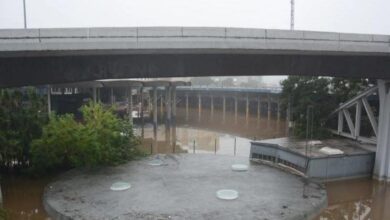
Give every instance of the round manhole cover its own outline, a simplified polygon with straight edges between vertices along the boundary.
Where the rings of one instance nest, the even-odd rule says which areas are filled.
[[[116,191],[121,191],[126,190],[130,188],[131,188],[131,184],[130,184],[126,182],[117,182],[113,184],[112,184],[110,188],[111,190]]]
[[[237,198],[238,198],[238,192],[235,190],[227,189],[223,189],[216,192],[217,199],[218,198],[224,200],[233,200]]]
[[[247,171],[248,169],[248,165],[242,164],[233,164],[232,166],[232,170],[235,171]]]

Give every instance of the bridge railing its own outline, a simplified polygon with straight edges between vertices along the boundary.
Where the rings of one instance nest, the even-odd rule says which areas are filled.
[[[242,92],[248,92],[267,93],[277,93],[275,94],[281,93],[282,89],[281,87],[268,87],[260,88],[240,87],[227,87],[207,86],[191,86],[181,87],[181,86],[176,89],[181,90],[192,90],[196,91],[200,90],[218,91],[223,91]]]
[[[364,91],[346,102],[341,104],[338,108],[331,113],[329,117],[338,116],[337,129],[330,129],[332,133],[345,137],[352,139],[369,143],[376,143],[377,139],[376,138],[378,130],[378,123],[371,106],[367,98],[378,93],[378,87],[374,86]],[[374,137],[365,137],[360,134],[361,127],[363,108],[366,113],[368,117],[370,123],[369,123],[375,135]],[[356,118],[352,119],[350,110],[353,106],[355,110],[355,117]],[[344,123],[346,120],[347,124],[349,133],[344,131]]]

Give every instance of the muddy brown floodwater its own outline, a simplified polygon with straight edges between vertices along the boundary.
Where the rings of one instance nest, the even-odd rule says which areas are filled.
[[[236,156],[249,156],[250,141],[254,139],[264,139],[282,137],[286,135],[286,123],[282,120],[278,121],[274,119],[268,120],[264,115],[259,119],[255,115],[248,118],[243,115],[238,115],[236,121],[232,113],[227,112],[224,121],[221,112],[215,110],[213,115],[208,110],[202,110],[200,117],[196,109],[190,109],[187,119],[185,109],[178,109],[176,124],[168,126],[160,121],[156,135],[153,130],[153,126],[146,122],[142,133],[142,126],[138,125],[136,132],[144,137],[143,142],[146,152],[151,150],[155,153],[174,153],[182,152],[193,153],[195,144],[195,153],[208,153],[226,155],[234,155],[234,146],[236,141]],[[362,219],[379,220],[385,220],[390,219],[390,187],[368,179],[353,180],[332,182],[326,184],[328,196],[328,208],[321,213],[316,220],[358,220]],[[1,183],[3,193],[4,207],[7,211],[11,220],[43,220],[48,219],[42,204],[42,197],[44,186],[49,182],[51,178],[30,179],[26,177],[3,176]],[[153,139],[157,136],[157,142]]]

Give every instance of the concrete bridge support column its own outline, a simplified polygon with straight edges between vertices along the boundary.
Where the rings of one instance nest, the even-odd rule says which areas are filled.
[[[132,116],[133,108],[133,102],[132,91],[132,87],[129,87],[128,90],[128,113],[129,121],[132,125],[133,123],[133,114]]]
[[[258,97],[257,106],[257,120],[260,121],[261,117],[261,97]]]
[[[226,97],[224,96],[222,97],[223,101],[223,116],[222,114],[223,119],[222,121],[224,124],[225,120],[226,106]]]
[[[237,96],[235,96],[234,99],[234,118],[236,124],[237,122],[237,117],[238,107],[238,103]]]
[[[92,90],[93,102],[96,103],[97,101],[97,88],[95,87],[93,87]]]
[[[51,87],[49,84],[47,87],[47,105],[48,117],[50,117],[51,111]]]
[[[99,88],[97,88],[97,100],[100,104],[101,100],[101,89]]]
[[[149,91],[148,94],[148,101],[147,110],[149,114],[149,118],[152,119],[152,110],[153,112],[152,107],[152,101],[153,97],[152,99],[153,94],[153,90],[151,91]]]
[[[380,104],[379,119],[377,141],[376,157],[374,171],[374,178],[383,181],[390,182],[390,90],[389,92],[390,87],[390,83],[383,80],[378,80],[378,84]]]
[[[248,125],[249,121],[249,98],[247,95],[246,100],[246,125]]]
[[[162,93],[161,92],[160,101],[160,114],[162,118],[163,116],[164,111],[163,108],[164,98]]]
[[[189,103],[188,96],[187,92],[185,96],[186,98],[186,121],[188,121],[189,107]]]
[[[143,139],[144,135],[144,102],[143,91],[143,87],[140,87],[140,91],[139,89],[140,95],[140,109],[141,125],[141,136]]]
[[[157,128],[158,124],[157,119],[157,111],[158,107],[157,102],[157,88],[155,87],[153,87],[153,101],[152,105],[153,113],[153,136],[154,134],[153,142],[154,142],[152,151],[155,152],[157,152],[157,142],[158,144],[157,135]]]
[[[166,87],[165,103],[166,119],[168,125],[170,126],[171,120],[171,87],[169,86]]]
[[[176,151],[175,150],[176,144],[176,109],[177,105],[176,94],[176,87],[174,86],[171,87],[172,101],[172,112],[171,135],[172,135],[171,140],[172,152]]]
[[[280,101],[278,97],[277,104],[277,117],[278,125],[281,117],[281,116]]]
[[[176,108],[177,110],[176,106],[177,108],[176,92],[176,87],[174,86],[171,87],[172,103],[172,119],[174,122],[175,124],[176,120],[176,117],[177,113]]]
[[[271,124],[272,108],[271,108],[272,106],[271,105],[272,101],[271,103],[271,98],[268,94],[267,103],[267,115],[268,113],[267,122],[267,129],[269,129]]]
[[[201,119],[201,115],[202,101],[200,93],[198,96],[198,121],[202,120]]]
[[[212,94],[210,98],[211,98],[211,105],[210,103],[211,107],[209,108],[211,108],[210,112],[211,110],[211,121],[213,119],[214,111],[214,99]]]
[[[272,113],[271,110],[272,112],[271,103],[271,98],[269,95],[267,100],[268,104],[268,107],[267,105],[268,109],[268,121],[272,120],[271,119],[271,115]]]

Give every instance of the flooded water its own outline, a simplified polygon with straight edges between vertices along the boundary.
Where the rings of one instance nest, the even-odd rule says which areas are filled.
[[[326,185],[328,200],[328,208],[322,212],[316,220],[386,220],[390,219],[390,184],[379,183],[370,179],[358,179],[354,180],[340,181],[328,183]]]
[[[260,119],[255,116],[237,115],[237,120],[232,112],[227,112],[224,118],[222,112],[216,111],[212,114],[207,110],[202,110],[201,114],[195,109],[189,110],[187,115],[186,109],[178,109],[176,122],[170,125],[163,123],[163,119],[159,120],[159,124],[155,132],[151,123],[146,119],[144,126],[137,124],[136,131],[143,139],[144,151],[156,153],[186,152],[191,153],[206,153],[228,155],[249,156],[250,141],[254,139],[266,139],[286,136],[285,121],[273,119],[269,120],[263,114]],[[390,186],[379,184],[369,179],[354,180],[334,182],[326,184],[329,201],[329,206],[316,220],[334,220],[344,219],[348,220],[367,219],[375,220],[390,219]],[[10,219],[21,220],[27,219],[38,220],[48,219],[42,204],[42,197],[44,186],[49,182],[50,178],[31,179],[24,177],[4,177],[1,183],[3,193],[4,207],[8,212]]]
[[[40,178],[36,178],[32,179],[28,177],[12,176],[6,176],[2,178],[1,186],[3,198],[3,207],[7,212],[9,219],[22,220],[42,220],[49,219],[43,207],[42,200],[43,193],[44,187],[51,179],[50,177]]]

